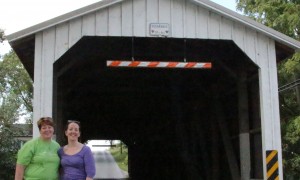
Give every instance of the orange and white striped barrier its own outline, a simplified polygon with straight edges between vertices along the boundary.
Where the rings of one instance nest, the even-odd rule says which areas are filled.
[[[212,68],[212,64],[208,62],[201,62],[203,63],[197,62],[170,62],[152,61],[130,61],[112,60],[108,60],[107,62],[107,66],[110,67],[136,67],[155,68],[197,68],[210,69]]]

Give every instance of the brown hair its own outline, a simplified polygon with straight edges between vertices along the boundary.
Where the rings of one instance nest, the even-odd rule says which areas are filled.
[[[42,129],[40,128],[44,125],[49,125],[53,127],[54,127],[54,123],[52,118],[50,117],[41,117],[37,122],[37,124],[40,131]]]
[[[67,131],[69,126],[69,124],[74,123],[78,125],[79,127],[79,131],[81,134],[81,128],[80,121],[74,120],[67,120],[67,122],[65,126],[65,131]],[[81,138],[79,136],[78,141],[81,142]]]

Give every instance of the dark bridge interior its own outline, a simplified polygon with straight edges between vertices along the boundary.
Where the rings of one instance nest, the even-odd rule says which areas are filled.
[[[129,149],[129,173],[131,179],[231,179],[232,173],[229,162],[235,162],[239,167],[239,141],[240,125],[239,121],[240,97],[247,96],[245,102],[248,106],[249,129],[251,148],[251,178],[263,178],[259,106],[258,67],[231,41],[164,38],[84,37],[54,64],[54,116],[58,124],[58,128],[62,129],[67,119],[76,119],[82,122],[82,137],[83,141],[90,139],[119,139],[126,143]],[[107,60],[121,60],[166,61],[183,61],[212,62],[212,69],[177,69],[155,68],[110,68],[105,65]],[[63,134],[57,134],[59,142],[63,142]],[[243,92],[238,84],[242,84],[246,87]],[[230,147],[233,156],[228,155]]]

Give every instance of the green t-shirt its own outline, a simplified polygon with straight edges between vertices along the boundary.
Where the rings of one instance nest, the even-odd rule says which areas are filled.
[[[23,147],[19,150],[18,155],[17,164],[23,165],[26,166],[24,174],[24,179],[27,180],[57,180],[58,178],[58,170],[60,162],[59,156],[58,156],[57,152],[60,147],[60,145],[56,142],[52,140],[51,142],[46,142],[42,140],[39,138],[35,138],[25,143]]]

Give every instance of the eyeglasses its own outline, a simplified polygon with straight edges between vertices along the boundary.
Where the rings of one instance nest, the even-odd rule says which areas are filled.
[[[69,120],[67,121],[69,125],[71,123],[75,123],[79,125],[80,125],[80,121],[73,120]]]

